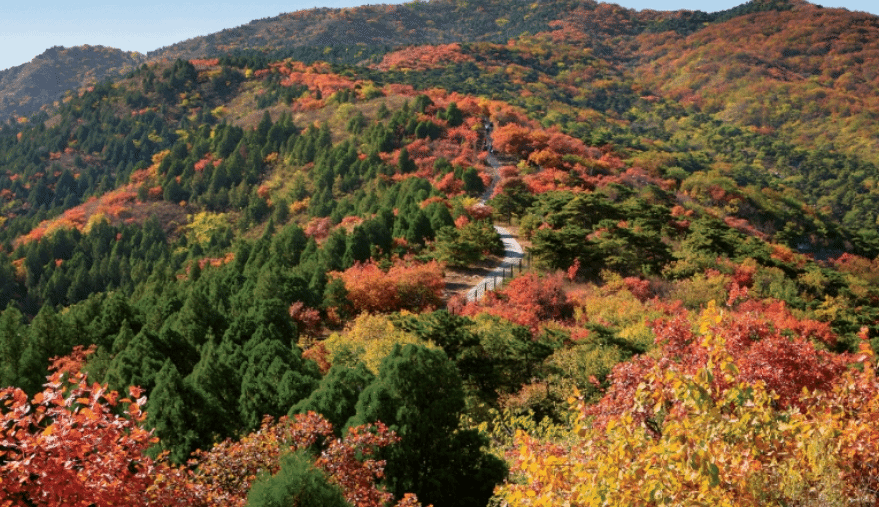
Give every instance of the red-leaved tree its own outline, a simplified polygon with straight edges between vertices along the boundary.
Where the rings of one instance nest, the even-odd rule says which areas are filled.
[[[331,273],[342,280],[348,293],[347,297],[357,312],[390,312],[405,309],[416,310],[438,308],[442,303],[444,283],[442,266],[435,261],[423,263],[400,261],[385,272],[372,261],[356,265],[342,272]]]
[[[475,315],[483,312],[498,316],[520,325],[527,326],[537,333],[542,323],[549,321],[566,321],[572,316],[573,306],[564,290],[564,276],[560,274],[542,277],[532,272],[515,278],[500,290],[487,293],[485,298],[478,303],[470,302],[459,311],[464,315]]]
[[[138,389],[131,388],[131,398],[120,398],[117,393],[97,384],[88,384],[84,374],[75,374],[68,380],[59,371],[51,377],[44,390],[31,399],[19,388],[0,389],[0,505],[20,507],[47,506],[140,506],[149,504],[144,494],[153,482],[154,464],[142,453],[156,441],[151,433],[140,426],[145,417],[142,408],[145,402]]]
[[[195,467],[194,473],[177,469],[163,478],[162,490],[191,497],[190,505],[209,507],[238,507],[246,504],[248,491],[261,473],[275,474],[280,470],[282,454],[294,451],[310,449],[317,444],[320,449],[315,465],[326,472],[331,482],[339,486],[347,502],[357,507],[383,507],[390,504],[394,496],[375,485],[377,480],[383,476],[385,462],[373,457],[378,450],[399,440],[395,433],[380,423],[350,428],[347,435],[340,439],[334,436],[332,425],[318,413],[297,414],[294,419],[283,417],[276,421],[267,417],[259,430],[238,440],[229,439],[216,445],[209,451],[198,451],[190,464]],[[407,495],[396,506],[416,507],[420,505],[414,495]]]

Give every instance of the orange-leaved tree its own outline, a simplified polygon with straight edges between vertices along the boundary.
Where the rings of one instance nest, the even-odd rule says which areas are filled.
[[[75,505],[116,506],[120,505],[133,506],[149,505],[144,493],[153,483],[153,462],[142,453],[156,441],[151,433],[140,426],[146,416],[142,410],[145,400],[138,389],[132,387],[131,398],[121,398],[117,393],[97,384],[89,384],[83,374],[74,374],[68,378],[60,371],[51,376],[44,389],[31,399],[19,388],[0,389],[0,506],[70,506]]]
[[[369,261],[362,264],[358,264],[340,273],[336,272],[331,275],[342,280],[347,291],[347,297],[357,312],[389,312],[405,309],[416,310],[438,308],[442,303],[442,296],[444,285],[442,266],[434,261],[423,263],[404,261],[399,261],[385,271],[373,262]]]

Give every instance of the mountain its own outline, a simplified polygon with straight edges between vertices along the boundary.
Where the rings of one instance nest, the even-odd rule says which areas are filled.
[[[722,13],[633,11],[612,5],[561,0],[510,4],[505,14],[499,3],[435,2],[284,15],[163,49],[119,77],[88,85],[36,114],[0,125],[0,318],[0,383],[24,390],[0,390],[10,448],[0,463],[18,502],[37,504],[50,488],[71,488],[85,503],[137,505],[259,505],[295,489],[300,478],[329,495],[383,506],[392,495],[404,505],[452,505],[593,503],[598,504],[873,505],[879,481],[879,381],[874,373],[879,341],[879,168],[876,104],[877,17],[790,0],[754,1]],[[499,264],[502,226],[525,245],[526,255],[476,301],[465,300],[461,290]],[[120,391],[136,385],[131,416],[153,433],[134,432],[105,404],[126,403],[97,385]],[[58,474],[88,457],[96,472],[58,481],[39,467],[59,450],[67,452]],[[352,45],[333,45],[320,34],[353,30],[364,18],[376,24]],[[80,429],[91,420],[102,433],[114,427],[106,451],[92,452]],[[293,440],[327,451],[281,459],[277,442]],[[45,385],[47,364],[60,372]]]
[[[505,42],[522,34],[544,32],[577,9],[593,14],[583,18],[582,32],[588,34],[590,45],[606,56],[620,55],[619,42],[645,31],[692,30],[704,24],[758,10],[789,8],[788,2],[770,1],[751,1],[738,8],[711,14],[686,11],[673,12],[645,11],[639,12],[589,0],[559,0],[540,2],[487,0],[475,4],[450,0],[432,0],[428,2],[412,2],[401,5],[371,5],[342,9],[316,8],[256,20],[241,26],[194,38],[154,50],[142,55],[100,46],[60,47],[51,48],[28,63],[0,72],[0,121],[5,121],[12,115],[28,115],[59,99],[64,92],[127,73],[146,61],[203,58],[212,58],[243,51],[257,51],[277,57],[288,56],[322,55],[351,62],[363,61],[397,46],[482,41]]]
[[[84,45],[70,48],[58,46],[50,48],[27,63],[0,71],[0,121],[5,121],[11,116],[29,116],[45,105],[60,100],[65,92],[109,78],[117,78],[129,72],[145,61],[144,55],[101,46]]]

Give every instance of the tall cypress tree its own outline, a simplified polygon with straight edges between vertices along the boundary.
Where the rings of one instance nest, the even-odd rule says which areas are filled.
[[[228,341],[217,344],[214,338],[210,336],[201,350],[201,358],[190,375],[185,378],[186,382],[196,392],[203,403],[199,411],[199,426],[206,434],[219,438],[226,437],[241,426],[238,408],[240,394],[241,378],[236,368],[237,362],[241,360],[241,349]]]
[[[147,410],[147,424],[155,429],[155,433],[159,438],[158,449],[171,451],[169,457],[174,463],[184,463],[191,452],[204,442],[197,431],[197,425],[191,405],[199,405],[197,394],[187,386],[173,362],[168,358],[156,375],[155,388],[150,394]]]
[[[0,318],[0,388],[19,385],[19,365],[24,345],[24,336],[23,317],[20,311],[10,304],[3,312]]]
[[[157,339],[145,330],[141,330],[131,341],[126,348],[114,357],[107,372],[105,379],[112,389],[122,392],[127,392],[130,386],[138,386],[144,388],[149,394],[155,385],[156,376],[167,358],[157,351],[156,343]]]
[[[347,364],[337,364],[332,366],[309,397],[298,402],[289,411],[289,415],[314,411],[324,416],[332,425],[337,434],[341,434],[346,421],[356,414],[356,405],[361,392],[376,378],[361,361],[353,367]]]
[[[347,238],[347,244],[343,262],[346,268],[352,265],[356,262],[364,262],[369,260],[371,252],[370,247],[370,241],[365,229],[361,226],[357,226]]]
[[[52,307],[48,304],[43,306],[28,328],[27,340],[22,352],[19,367],[20,387],[29,393],[34,393],[40,390],[46,379],[48,373],[49,359],[54,356],[66,355],[70,353],[74,344],[69,339],[70,334],[66,332],[64,324]]]

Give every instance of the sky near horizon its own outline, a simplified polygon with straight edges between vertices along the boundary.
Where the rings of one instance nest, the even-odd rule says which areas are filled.
[[[281,13],[317,7],[339,8],[367,4],[391,3],[398,4],[403,0],[262,0],[256,3],[222,0],[159,0],[132,2],[125,0],[47,0],[39,1],[17,0],[0,0],[3,13],[0,17],[0,70],[26,63],[52,46],[100,45],[144,53],[187,39],[242,25],[254,19],[276,16]],[[688,9],[710,11],[724,10],[746,2],[746,0],[720,0],[713,2],[686,0],[620,0],[615,2],[627,8],[666,10]],[[879,4],[874,0],[812,0],[826,7],[840,7],[879,14]]]

